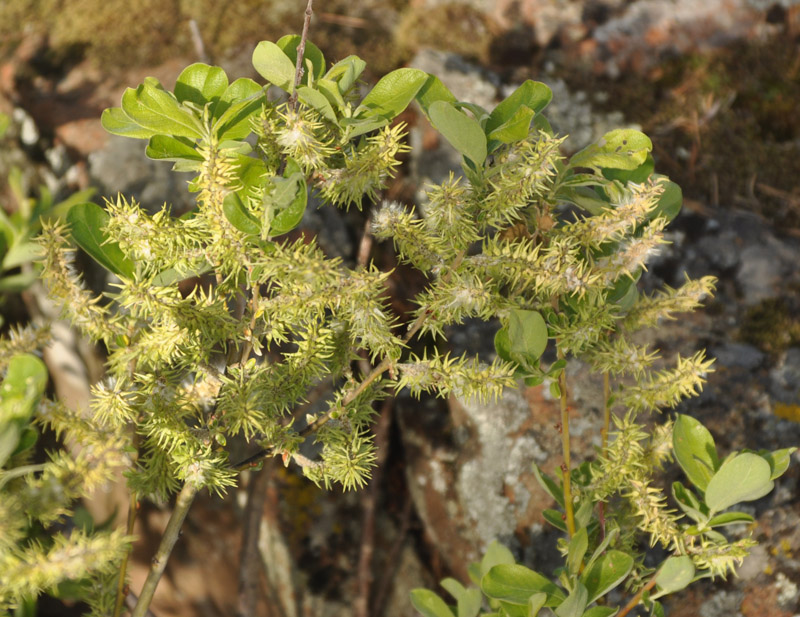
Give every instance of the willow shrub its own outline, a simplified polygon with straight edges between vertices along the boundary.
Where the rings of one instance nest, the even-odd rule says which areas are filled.
[[[415,590],[411,602],[426,616],[535,615],[545,606],[559,617],[623,615],[641,601],[658,613],[657,598],[704,576],[725,576],[748,551],[750,539],[728,540],[718,529],[751,518],[728,507],[765,495],[788,464],[790,451],[734,453],[721,460],[707,431],[688,415],[648,429],[641,414],[669,407],[698,392],[711,363],[701,352],[663,364],[655,351],[634,343],[634,332],[693,309],[714,289],[710,276],[645,296],[637,291],[637,280],[681,206],[680,188],[654,172],[650,139],[636,130],[617,130],[566,160],[543,112],[553,95],[546,85],[528,80],[491,111],[456,99],[436,76],[407,67],[386,75],[363,97],[359,77],[366,64],[354,55],[329,66],[316,46],[306,44],[300,73],[295,68],[299,36],[258,44],[252,62],[267,85],[243,78],[230,82],[222,68],[196,63],[183,70],[171,92],[152,77],[123,94],[121,107],[104,111],[102,123],[111,133],[147,141],[146,156],[173,162],[175,171],[192,172],[196,208],[178,217],[167,206],[153,215],[122,195],[101,208],[88,203],[72,207],[66,223],[44,225],[44,280],[72,323],[108,350],[108,378],[93,387],[92,423],[78,423],[51,404],[45,419],[80,443],[118,443],[131,456],[126,473],[132,500],[178,498],[133,616],[143,616],[196,492],[223,493],[250,464],[270,455],[295,461],[316,484],[354,489],[366,483],[375,455],[370,432],[375,400],[400,389],[469,398],[495,397],[521,380],[531,386],[546,382],[560,401],[564,461],[558,478],[538,475],[560,508],[542,514],[564,533],[564,566],[552,579],[517,564],[498,547],[474,570],[474,589],[449,580],[444,585],[457,599],[453,608],[429,590]],[[372,265],[351,267],[325,255],[314,239],[286,239],[301,221],[311,191],[336,208],[378,206],[372,215],[374,237],[392,240],[401,259],[427,274],[429,285],[414,301],[419,308],[405,324],[386,307],[386,273]],[[380,198],[406,147],[403,124],[394,120],[414,100],[434,127],[462,156],[463,174],[428,188],[420,211]],[[594,461],[571,465],[565,365],[569,357],[581,358],[607,377],[602,445]],[[468,318],[499,319],[495,360],[449,355],[432,348],[418,356],[407,349],[416,335],[446,336],[446,327]],[[101,539],[120,573],[117,583],[88,559],[54,575],[95,579],[92,605],[97,615],[120,611],[128,536],[108,534]],[[112,292],[97,297],[85,288],[73,265],[73,241],[116,277]],[[298,419],[293,412],[323,380],[333,389],[324,412]],[[691,484],[674,483],[671,502],[655,481],[661,467],[674,455]],[[668,556],[657,569],[645,565],[642,541],[665,546]],[[634,598],[620,610],[607,603],[606,593],[624,583]],[[254,454],[245,460],[230,460],[230,438],[244,440]],[[0,570],[3,590],[32,590]],[[355,360],[366,355],[374,368],[363,374]],[[547,347],[556,348],[553,363],[542,360]]]

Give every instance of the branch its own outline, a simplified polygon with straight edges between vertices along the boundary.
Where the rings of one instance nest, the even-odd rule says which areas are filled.
[[[253,473],[248,490],[248,498],[245,510],[239,573],[238,608],[238,615],[244,617],[257,614],[257,605],[262,563],[260,558],[258,546],[262,514],[267,491],[268,476],[266,468]]]
[[[289,99],[289,105],[292,110],[296,109],[298,96],[297,90],[300,85],[304,72],[303,65],[304,54],[308,30],[313,12],[312,6],[314,0],[308,0],[307,6],[305,12],[305,16],[303,28],[300,41],[296,51],[297,55],[294,88],[292,94]]]
[[[358,594],[354,603],[354,617],[369,617],[369,607],[370,589],[373,577],[372,562],[375,540],[375,513],[381,487],[385,462],[388,456],[389,444],[388,434],[391,426],[391,415],[393,399],[389,398],[384,401],[380,415],[374,429],[377,457],[375,467],[373,471],[369,490],[365,492],[362,501],[363,520],[362,525],[363,530],[357,576]]]
[[[656,583],[656,575],[654,575],[647,584],[639,590],[636,594],[615,617],[623,617],[626,615],[638,605],[645,592],[648,591],[654,587]]]
[[[135,608],[132,612],[131,617],[146,617],[149,606],[152,601],[158,583],[165,569],[167,561],[179,536],[182,525],[194,499],[198,491],[197,483],[189,481],[185,483],[178,496],[175,507],[168,523],[157,552],[154,557],[150,570],[140,593],[139,599]]]

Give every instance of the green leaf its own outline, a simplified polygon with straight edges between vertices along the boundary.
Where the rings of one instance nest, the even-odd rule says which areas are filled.
[[[366,118],[346,118],[341,120],[339,124],[344,127],[348,127],[347,135],[350,140],[363,134],[371,132],[388,124],[390,120],[381,116],[374,116]]]
[[[202,161],[203,157],[197,152],[192,141],[184,138],[177,138],[165,135],[155,135],[150,138],[146,151],[146,155],[150,158],[156,160],[187,160]]]
[[[6,458],[16,450],[25,427],[44,392],[48,379],[47,368],[41,360],[31,354],[16,354],[9,361],[5,376],[0,387],[0,434],[13,433],[10,437],[5,438],[1,451],[9,448]],[[2,459],[0,466],[6,461]]]
[[[256,47],[252,56],[252,63],[257,72],[269,82],[289,93],[294,91],[295,65],[279,46],[269,41],[261,41]]]
[[[528,109],[532,111],[530,118],[536,113],[541,112],[549,103],[552,99],[552,91],[548,86],[540,82],[528,80],[521,85],[503,101],[497,105],[490,115],[485,128],[487,134],[490,134],[502,126],[508,124],[521,110]]]
[[[450,593],[457,601],[457,617],[476,617],[480,611],[482,600],[482,596],[480,590],[475,588],[466,588],[459,582],[452,578],[444,578],[439,584]]]
[[[223,212],[230,223],[238,230],[250,235],[259,235],[261,231],[261,224],[257,218],[250,213],[240,198],[238,193],[230,193],[223,199]]]
[[[488,140],[508,144],[516,142],[524,139],[529,135],[531,123],[534,115],[534,111],[526,107],[520,107],[510,119],[490,132],[487,130]]]
[[[683,201],[682,191],[679,185],[670,181],[664,182],[664,189],[659,199],[656,207],[650,214],[650,218],[661,217],[665,218],[669,221],[674,220],[681,210]]]
[[[457,600],[460,596],[466,592],[466,589],[460,582],[453,578],[449,577],[441,580],[440,585]]]
[[[346,94],[353,86],[366,67],[366,63],[360,58],[354,55],[350,55],[335,63],[323,77],[336,83],[341,95]]]
[[[535,593],[528,599],[527,613],[527,617],[536,617],[542,608],[544,607],[547,600],[547,594],[543,593]]]
[[[547,474],[543,473],[535,463],[532,469],[535,477],[544,490],[564,509],[564,499],[563,490],[561,486]]]
[[[591,144],[571,157],[569,164],[573,167],[609,168],[633,170],[643,164],[652,148],[652,142],[648,137],[639,131],[631,129],[616,129],[605,134],[599,144]]]
[[[109,219],[109,215],[100,207],[92,203],[77,204],[69,211],[66,220],[70,227],[72,236],[78,245],[91,257],[106,269],[119,276],[131,279],[134,273],[134,264],[121,250],[118,243],[109,241],[103,230]]]
[[[181,272],[173,268],[169,268],[156,275],[152,280],[153,286],[168,286],[175,282],[199,276],[212,270],[211,264],[205,263],[195,268],[185,272]]]
[[[750,453],[743,453],[730,458],[724,462],[708,483],[705,493],[705,500],[711,513],[718,512],[743,501],[752,501],[764,496],[772,490],[774,484],[771,480],[771,471],[769,463],[763,458],[756,454]]]
[[[443,83],[439,78],[433,75],[428,75],[427,79],[415,97],[422,108],[424,113],[430,118],[429,109],[432,104],[438,101],[442,101],[453,104],[457,102],[456,98],[448,88]]]
[[[574,535],[570,541],[568,549],[566,564],[568,571],[571,575],[577,575],[581,566],[584,557],[588,548],[588,535],[586,527],[581,527]]]
[[[573,590],[565,600],[554,611],[557,617],[582,617],[584,611],[588,603],[588,592],[586,587],[582,583],[578,582]]]
[[[609,180],[617,180],[623,184],[634,183],[641,184],[647,181],[654,172],[655,164],[652,154],[648,153],[647,157],[643,163],[634,169],[622,169],[606,168],[602,169],[602,175]]]
[[[603,212],[609,205],[609,201],[592,188],[584,186],[564,186],[556,193],[559,200],[574,204],[593,215],[597,215]]]
[[[32,262],[39,258],[42,254],[42,249],[36,242],[29,241],[14,243],[3,258],[3,269],[9,269],[14,268],[23,264]]]
[[[750,523],[754,521],[754,519],[751,515],[741,512],[726,512],[711,518],[708,522],[708,527],[716,527],[739,523]]]
[[[389,119],[393,119],[402,112],[415,97],[428,78],[428,74],[421,70],[408,68],[399,68],[382,77],[378,82],[361,102],[359,109],[364,111],[360,114],[364,117],[380,116]]]
[[[559,511],[551,509],[546,509],[542,511],[542,513],[544,519],[555,528],[565,532],[567,531],[564,515]]]
[[[286,179],[276,178],[277,187],[271,197],[274,201],[275,207],[279,209],[278,214],[271,220],[270,235],[280,235],[292,230],[301,222],[307,205],[308,193],[307,186],[302,173],[295,173]]]
[[[443,101],[436,101],[430,105],[429,112],[431,123],[457,151],[470,160],[478,168],[482,167],[487,155],[487,146],[486,135],[478,122],[457,109],[450,103]]]
[[[501,564],[491,568],[481,580],[481,587],[484,593],[491,598],[519,605],[526,606],[531,596],[536,593],[545,593],[547,597],[545,606],[551,607],[556,606],[563,602],[565,597],[563,591],[544,576],[524,566],[516,564]]]
[[[261,109],[263,97],[263,87],[249,78],[240,78],[231,83],[223,94],[215,109],[215,114],[220,114],[214,126],[218,139],[243,139],[251,133],[250,118]]]
[[[0,292],[5,293],[19,293],[29,288],[36,280],[40,278],[40,273],[35,270],[25,272],[21,272],[0,278]],[[33,245],[38,249],[40,247]]]
[[[347,108],[347,104],[344,99],[340,91],[337,83],[326,78],[321,78],[316,82],[315,86],[326,98],[333,107],[341,112],[342,112]]]
[[[11,456],[17,447],[20,436],[20,430],[16,424],[10,423],[5,424],[0,424],[0,468],[2,468]],[[0,473],[0,487],[2,487],[4,474]]]
[[[631,556],[623,552],[615,550],[610,550],[599,558],[589,567],[584,570],[580,578],[587,589],[589,598],[587,603],[593,602],[621,583],[628,575],[633,567],[634,561]]]
[[[771,474],[770,479],[773,480],[781,476],[787,470],[791,460],[791,456],[797,449],[796,447],[792,447],[768,452],[762,452],[758,453],[770,464]]]
[[[126,114],[122,108],[115,107],[106,109],[101,113],[101,124],[106,131],[112,134],[127,137],[139,139],[148,139],[158,132],[144,127],[143,127]]]
[[[614,526],[609,521],[606,533],[602,541],[597,545],[588,561],[585,565],[585,568],[589,568],[602,556],[609,545],[616,541],[620,531],[618,527]]]
[[[228,77],[222,68],[201,63],[194,63],[183,70],[177,79],[174,89],[175,96],[179,102],[189,101],[202,108],[205,104],[219,99],[223,94],[228,86]]]
[[[611,617],[619,611],[619,607],[599,606],[595,606],[588,609],[583,613],[583,617]]]
[[[304,81],[307,85],[317,79],[321,78],[325,74],[326,66],[326,62],[323,53],[315,44],[306,39],[303,57],[304,61],[303,65],[305,70]],[[285,35],[275,43],[289,58],[292,64],[296,66],[297,55],[297,51],[301,38],[299,35]],[[310,75],[307,66],[310,61],[312,69],[311,74],[315,80],[309,79]]]
[[[703,503],[701,503],[691,490],[685,487],[678,481],[672,483],[672,494],[681,509],[694,520],[698,522],[706,520],[708,514],[707,509]]]
[[[548,336],[547,326],[540,312],[520,309],[515,309],[510,312],[508,327],[508,332],[511,353],[520,354],[531,360],[538,360],[547,346]]]
[[[334,123],[337,122],[336,114],[327,97],[321,92],[307,86],[300,86],[298,89],[298,97],[302,103],[318,111],[328,120]]]
[[[488,547],[480,563],[480,577],[486,576],[490,569],[497,565],[503,565],[514,564],[515,560],[510,550],[505,546],[494,539]]]
[[[653,599],[682,590],[691,583],[695,575],[695,568],[691,558],[688,556],[672,556],[667,559],[661,567],[656,575],[656,584],[659,591],[651,595],[651,599]]]
[[[425,617],[455,617],[450,609],[442,599],[432,591],[425,589],[413,589],[410,593],[411,602],[414,608]]]
[[[710,480],[719,465],[715,444],[712,435],[699,421],[688,415],[678,414],[673,429],[673,446],[676,459],[689,480],[702,491],[705,491]]]
[[[162,134],[197,139],[202,137],[202,130],[198,119],[191,112],[180,106],[176,98],[170,93],[164,90],[159,82],[153,78],[148,78],[135,89],[128,88],[122,96],[122,109],[133,121],[145,128],[153,130],[153,134]]]

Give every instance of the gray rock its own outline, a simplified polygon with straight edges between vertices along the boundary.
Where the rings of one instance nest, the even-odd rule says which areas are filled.
[[[752,245],[744,248],[741,252],[741,265],[736,275],[736,279],[742,291],[745,303],[751,305],[755,304],[767,298],[774,297],[778,288],[782,281],[780,266],[780,257],[771,247],[764,245]]]
[[[99,188],[101,194],[113,200],[118,193],[129,199],[134,198],[145,208],[152,212],[158,210],[165,204],[171,204],[174,212],[184,212],[194,205],[194,194],[187,191],[186,183],[192,178],[194,174],[173,172],[169,162],[150,160],[143,155],[146,145],[144,141],[115,136],[111,136],[103,149],[89,155],[88,162],[91,183]]]
[[[788,350],[780,361],[770,373],[770,394],[778,401],[789,405],[800,404],[800,348],[794,347]]]
[[[719,234],[706,238],[699,245],[700,249],[712,265],[716,266],[721,271],[727,271],[737,266],[740,262],[740,257],[739,248],[740,240],[736,233],[732,230],[726,230]]]
[[[734,368],[741,368],[747,370],[751,370],[761,366],[765,359],[766,355],[756,348],[748,344],[731,342],[726,343],[716,346],[710,348],[711,355],[715,356],[718,364],[725,367]]]

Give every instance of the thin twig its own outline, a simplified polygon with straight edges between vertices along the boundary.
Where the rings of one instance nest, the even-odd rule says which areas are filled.
[[[357,578],[358,592],[354,604],[354,617],[369,617],[369,605],[370,589],[372,581],[372,559],[374,551],[375,531],[375,514],[382,484],[384,467],[388,454],[388,439],[391,423],[393,399],[388,397],[383,403],[381,413],[374,428],[374,442],[377,453],[369,490],[364,492],[362,500],[362,537]]]
[[[308,31],[313,11],[313,0],[308,0],[307,6],[305,12],[304,23],[300,41],[296,51],[297,55],[294,88],[289,100],[289,105],[292,110],[296,109],[298,97],[297,90],[301,83],[304,72],[303,64],[303,60]]]
[[[167,561],[179,536],[185,518],[198,491],[198,483],[187,481],[178,495],[175,506],[166,528],[142,589],[136,606],[132,612],[131,617],[145,617],[159,581],[165,569]]]
[[[128,591],[124,598],[125,604],[128,609],[132,611],[138,603],[139,598],[132,592]],[[145,617],[157,617],[152,611],[148,609],[145,614]]]
[[[654,587],[656,583],[656,575],[653,575],[646,585],[639,590],[635,595],[615,617],[623,617],[626,615],[638,605],[645,592],[648,591]]]
[[[200,62],[208,64],[211,61],[208,55],[196,20],[192,18],[189,21],[189,27],[193,44],[194,45],[196,54]]]
[[[569,415],[566,380],[566,370],[564,367],[559,376],[560,403],[561,415],[561,430],[563,463],[562,467],[563,481],[563,491],[567,530],[570,538],[574,537],[575,531],[575,524],[571,491],[571,469],[570,448]],[[558,358],[563,359],[563,353],[559,348],[558,353]]]
[[[125,582],[131,549],[129,548],[126,552],[120,567],[120,571],[119,575],[117,593],[113,617],[120,617],[123,603],[126,597],[125,590]],[[138,505],[135,495],[131,495],[126,529],[126,533],[129,537],[133,534],[135,521],[137,515]]]
[[[258,471],[254,471],[248,489],[247,503],[245,508],[240,559],[238,599],[238,617],[249,617],[257,614],[258,593],[260,586],[260,575],[263,564],[261,560],[258,545],[265,498],[267,493],[268,479],[268,472],[266,468]]]

